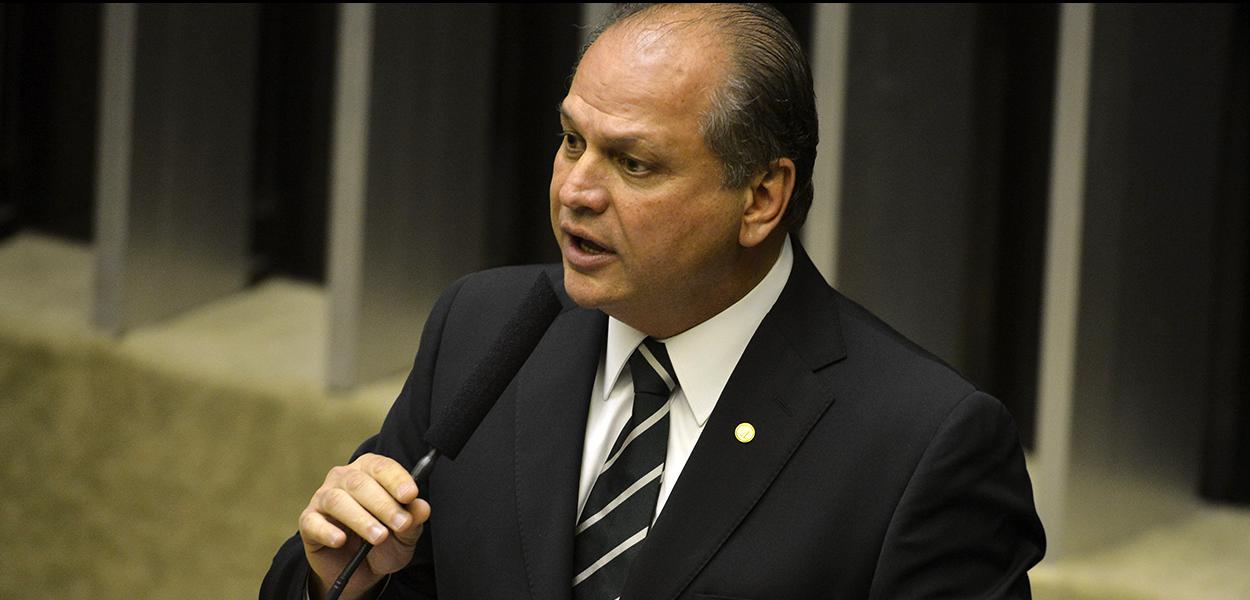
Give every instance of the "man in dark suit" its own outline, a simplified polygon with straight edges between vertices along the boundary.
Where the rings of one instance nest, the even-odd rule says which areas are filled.
[[[790,27],[772,8],[753,6],[660,6],[624,9],[584,52],[560,112],[565,134],[553,166],[550,217],[564,258],[562,266],[506,268],[469,276],[448,289],[430,315],[413,370],[379,434],[362,445],[351,465],[333,468],[300,517],[300,532],[280,550],[262,589],[262,598],[317,598],[364,538],[377,545],[343,597],[565,599],[1028,598],[1027,570],[1043,556],[1044,540],[1017,436],[1004,407],[827,285],[791,236],[809,206],[817,129],[810,73]],[[441,459],[421,496],[407,471],[427,449],[422,437],[514,311],[535,276],[548,276],[565,306],[532,354],[454,462]]]

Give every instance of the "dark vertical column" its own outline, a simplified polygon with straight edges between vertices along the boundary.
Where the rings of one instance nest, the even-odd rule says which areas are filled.
[[[1198,471],[1199,431],[1210,384],[1217,222],[1232,6],[1138,6],[1104,5],[1095,11],[1081,280],[1080,317],[1077,323],[1076,374],[1071,420],[1071,469],[1063,548],[1090,548],[1180,514],[1194,502]]]
[[[552,162],[559,143],[560,126],[556,108],[565,95],[580,42],[578,24],[582,16],[582,4],[565,4],[537,8],[533,5],[502,5],[498,7],[497,72],[495,79],[490,189],[491,207],[487,215],[490,233],[487,240],[489,263],[493,265],[528,263],[559,262],[560,254],[551,234],[548,205]]]
[[[13,178],[17,171],[21,145],[17,130],[19,120],[20,86],[18,72],[20,65],[20,37],[22,29],[18,23],[23,6],[0,3],[0,240],[15,232],[18,226],[18,205],[13,196],[15,188]]]
[[[256,127],[256,191],[253,211],[252,262],[251,277],[256,280],[272,274],[324,282],[329,193],[330,132],[332,120],[337,14],[334,4],[261,4],[260,62],[257,73],[258,97]]]
[[[896,328],[965,373],[982,388],[1002,398],[1018,420],[1026,442],[1031,444],[1036,390],[1035,373],[1049,149],[1056,7],[896,6],[857,5],[852,6],[838,244],[837,284],[841,290],[870,307]]]
[[[980,70],[978,121],[982,122],[981,153],[985,167],[979,192],[997,208],[983,212],[974,225],[977,232],[992,228],[997,235],[982,236],[980,249],[988,258],[974,274],[972,302],[966,306],[968,322],[979,325],[972,333],[979,342],[968,368],[984,387],[999,397],[1013,414],[1026,448],[1035,447],[1036,409],[1043,270],[1050,168],[1058,13],[1055,5],[988,5],[981,8],[978,50]]]
[[[80,241],[91,239],[96,141],[98,66],[101,9],[99,5],[7,4],[0,11],[0,39],[3,62],[0,66],[0,231],[0,236],[26,227]]]
[[[1216,268],[1216,291],[1212,333],[1214,341],[1211,375],[1211,403],[1205,427],[1202,492],[1208,499],[1250,504],[1250,168],[1250,67],[1250,8],[1240,4],[1235,8],[1228,66],[1228,84],[1222,129],[1224,134],[1220,200],[1217,209],[1216,256],[1213,263]]]
[[[849,59],[839,281],[843,292],[864,303],[904,333],[948,361],[962,364],[969,355],[964,306],[969,302],[968,278],[976,256],[972,226],[977,198],[972,158],[978,142],[975,123],[976,7],[966,6],[898,6],[858,5],[853,7]]]

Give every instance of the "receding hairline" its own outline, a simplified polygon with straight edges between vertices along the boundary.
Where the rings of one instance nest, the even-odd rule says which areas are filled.
[[[662,26],[687,24],[694,25],[709,25],[721,30],[725,28],[714,20],[706,20],[708,16],[719,17],[726,17],[742,11],[736,5],[728,3],[658,3],[645,6],[632,13],[620,18],[603,29],[603,33],[625,26],[639,26],[651,23]],[[689,18],[672,19],[676,16],[685,16]]]
[[[610,39],[610,43],[627,43],[645,46],[671,40],[675,35],[707,45],[709,62],[717,63],[698,100],[703,104],[697,116],[700,136],[706,145],[705,127],[707,119],[715,108],[715,102],[737,74],[736,50],[728,36],[733,30],[718,19],[708,19],[709,9],[718,17],[731,17],[734,13],[733,5],[719,4],[652,4],[611,23],[598,32],[595,38],[582,52],[572,78],[576,76],[586,55],[603,40]],[[556,107],[559,112],[564,113],[563,102]],[[700,37],[699,34],[710,34],[715,37]],[[685,44],[677,43],[674,47],[682,48]]]
[[[726,56],[731,56],[734,48],[727,38],[730,32],[729,27],[720,19],[707,19],[708,16],[727,17],[732,15],[735,9],[732,4],[652,4],[622,18],[603,29],[593,42],[596,43],[604,36],[612,32],[622,35],[628,33],[643,35],[652,32],[659,37],[701,30],[716,34],[715,44],[726,51]]]

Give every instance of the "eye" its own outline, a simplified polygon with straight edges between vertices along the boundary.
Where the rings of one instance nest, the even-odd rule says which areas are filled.
[[[620,165],[625,172],[629,174],[638,176],[647,174],[650,170],[648,166],[640,161],[631,157],[626,156],[622,156],[619,160]]]
[[[583,150],[584,142],[577,134],[565,131],[560,134],[563,145],[568,152],[575,154],[579,153]]]

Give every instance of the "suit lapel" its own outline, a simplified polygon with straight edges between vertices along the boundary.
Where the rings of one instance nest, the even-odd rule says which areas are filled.
[[[516,380],[516,441],[515,468],[518,520],[523,555],[533,598],[560,600],[571,598],[574,529],[580,466],[589,399],[606,334],[606,317],[600,312],[578,308],[565,298],[567,308],[553,323]],[[557,280],[553,287],[562,292],[562,285]]]
[[[628,599],[673,599],[681,593],[749,513],[834,398],[815,371],[840,359],[844,354],[832,292],[796,243],[795,264],[786,288],[751,340],[726,386],[664,508],[633,565],[622,597]],[[752,423],[757,435],[749,444],[737,441],[734,432],[739,423]]]

